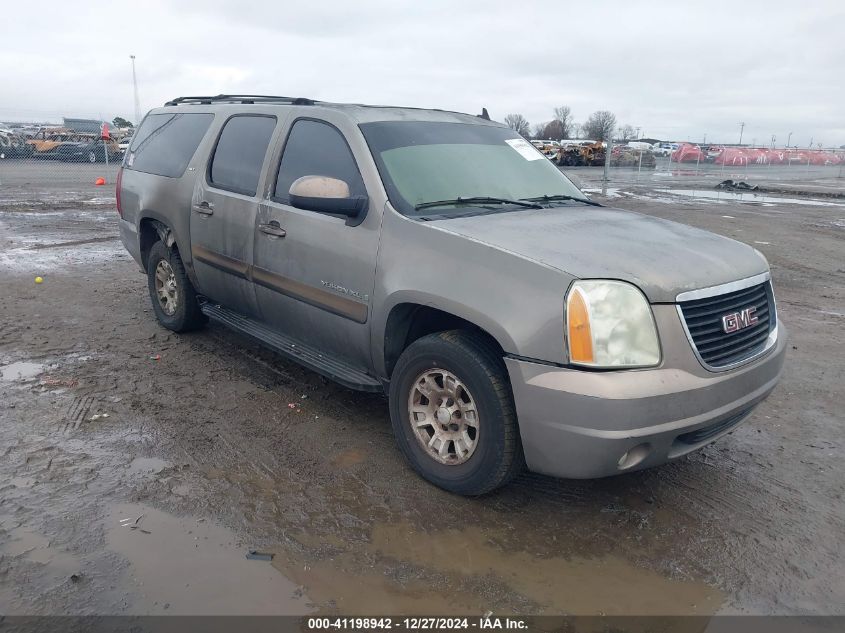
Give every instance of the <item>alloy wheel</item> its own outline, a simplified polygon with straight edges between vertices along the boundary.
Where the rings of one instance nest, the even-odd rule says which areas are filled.
[[[457,376],[445,369],[436,368],[427,370],[418,376],[412,386],[408,401],[409,419],[415,437],[425,452],[433,459],[442,464],[449,465],[457,465],[465,463],[473,454],[478,444],[479,418],[475,402],[470,392]]]

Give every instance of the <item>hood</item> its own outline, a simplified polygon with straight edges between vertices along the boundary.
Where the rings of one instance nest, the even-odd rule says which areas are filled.
[[[604,207],[591,207],[574,204],[563,207],[539,210],[527,209],[518,211],[432,221],[428,223],[440,229],[470,238],[558,269],[578,278],[603,278],[627,281],[639,287],[652,303],[672,303],[679,293],[734,281],[768,271],[767,262],[754,248],[740,242],[682,224],[633,212]]]

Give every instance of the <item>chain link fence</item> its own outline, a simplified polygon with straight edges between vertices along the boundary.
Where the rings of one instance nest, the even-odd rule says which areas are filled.
[[[732,146],[683,143],[629,141],[612,143],[609,152],[606,144],[585,140],[561,141],[531,141],[588,193],[610,193],[643,187],[659,191],[711,190],[728,179],[741,188],[746,185],[769,191],[797,191],[841,196],[844,185],[845,149]],[[115,177],[133,132],[132,124],[119,118],[109,122],[92,118],[57,117],[45,122],[34,115],[29,122],[0,122],[0,208],[26,206],[51,207],[96,203],[107,204],[113,202]]]
[[[700,145],[685,143],[614,142],[610,145],[609,160],[607,144],[588,141],[570,141],[551,148],[547,145],[542,150],[566,173],[590,192],[642,187],[661,190],[720,188],[747,191],[756,188],[768,191],[797,192],[841,196],[845,187],[845,149],[754,147],[750,146]]]
[[[45,121],[33,117],[31,121],[19,122],[0,121],[0,208],[31,207],[58,207],[82,203],[107,203],[114,199],[114,181],[133,130],[131,125],[118,126],[98,119],[66,117]]]

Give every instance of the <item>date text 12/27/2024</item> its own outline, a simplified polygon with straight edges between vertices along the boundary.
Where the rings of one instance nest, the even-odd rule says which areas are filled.
[[[396,619],[388,617],[354,618],[345,617],[333,618],[308,618],[307,626],[308,630],[375,630],[379,629],[384,630],[439,630],[462,629],[497,630],[524,630],[528,628],[527,622],[521,618],[502,618],[487,615],[475,618],[421,617],[411,617]]]

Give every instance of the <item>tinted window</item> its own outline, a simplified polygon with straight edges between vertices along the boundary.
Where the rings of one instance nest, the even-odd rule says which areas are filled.
[[[351,197],[367,194],[355,161],[349,148],[340,132],[330,125],[310,120],[299,120],[294,125],[286,143],[276,183],[274,199],[285,203],[289,202],[288,192],[292,183],[299,178],[308,175],[327,176],[345,181],[349,185]]]
[[[166,113],[147,116],[134,136],[126,158],[125,167],[139,171],[169,177],[181,177],[213,119],[214,114],[186,113]]]
[[[209,180],[216,187],[248,195],[255,195],[264,159],[276,122],[275,117],[259,116],[235,116],[228,120],[224,126],[216,147],[209,172]]]
[[[417,210],[417,205],[435,201],[454,200],[460,197],[496,197],[514,200],[546,196],[567,196],[586,199],[577,187],[540,152],[517,134],[508,128],[480,123],[453,123],[422,121],[382,121],[359,125],[370,148],[392,204],[400,212],[410,215],[434,215],[439,210],[450,215],[478,212],[478,207],[462,204],[455,204]]]

